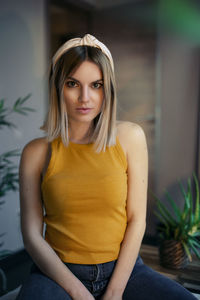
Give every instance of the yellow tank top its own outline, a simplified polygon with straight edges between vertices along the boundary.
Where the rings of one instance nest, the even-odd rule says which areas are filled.
[[[56,138],[51,144],[52,148],[52,153],[48,168],[43,180],[41,188],[45,211],[44,220],[46,224],[45,239],[55,251],[62,261],[71,263],[88,264],[95,264],[107,262],[117,259],[127,224],[126,210],[127,188],[127,163],[125,155],[117,137],[115,146],[106,147],[106,152],[96,153],[93,147],[94,144],[78,144],[70,142],[68,147],[64,146],[60,138]]]

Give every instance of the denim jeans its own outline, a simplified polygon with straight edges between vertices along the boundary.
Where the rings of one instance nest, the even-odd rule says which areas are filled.
[[[123,294],[123,300],[191,300],[197,300],[191,293],[178,283],[164,276],[153,270],[144,264],[140,256],[138,257]],[[33,265],[29,277],[23,285],[17,299],[18,300],[68,300],[72,299],[64,289],[51,279],[49,278],[38,269],[36,265]],[[100,300],[106,289],[108,283],[116,264],[117,260],[101,264],[89,265],[77,264],[69,263],[65,263],[66,265],[71,271],[85,286],[92,294],[96,300]]]

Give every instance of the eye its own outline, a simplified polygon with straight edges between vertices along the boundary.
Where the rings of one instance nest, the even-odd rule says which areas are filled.
[[[72,88],[77,87],[78,86],[77,82],[73,81],[74,80],[70,80],[66,82],[67,87]]]
[[[93,88],[98,89],[102,87],[103,85],[103,83],[95,82],[92,84]]]

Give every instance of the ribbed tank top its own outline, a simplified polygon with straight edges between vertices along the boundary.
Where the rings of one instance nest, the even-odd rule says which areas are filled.
[[[127,222],[126,210],[127,188],[127,162],[126,157],[117,137],[115,146],[107,147],[105,152],[96,153],[94,149],[94,144],[78,144],[70,142],[68,147],[64,146],[60,138],[55,139],[51,144],[52,154],[49,164],[41,185],[43,202],[45,210],[44,221],[46,224],[45,235],[45,239],[55,251],[62,261],[71,263],[86,264],[95,264],[107,262],[117,259],[126,228]]]

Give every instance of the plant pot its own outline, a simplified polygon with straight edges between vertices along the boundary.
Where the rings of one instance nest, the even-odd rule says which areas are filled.
[[[176,269],[180,269],[186,267],[189,261],[181,242],[173,240],[163,240],[160,244],[159,250],[160,258],[160,264],[164,267]]]

